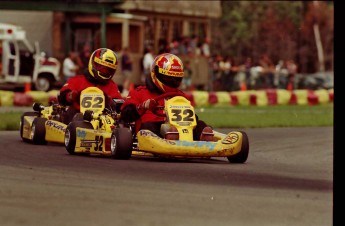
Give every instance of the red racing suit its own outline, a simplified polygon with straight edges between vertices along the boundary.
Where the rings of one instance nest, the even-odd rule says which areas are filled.
[[[144,102],[149,99],[154,99],[159,96],[162,95],[157,93],[149,91],[146,86],[140,86],[135,89],[130,91],[124,102],[121,107],[121,111],[122,110],[130,105],[134,105],[136,109],[137,110],[143,103]],[[149,122],[163,122],[165,121],[165,117],[161,117],[156,115],[151,111],[150,110],[146,110],[142,115],[137,111],[134,113],[124,115],[123,116],[121,112],[121,117],[126,117],[126,121],[136,122],[135,123],[136,131],[138,131],[142,123]],[[158,100],[158,106],[160,106],[164,107],[164,105],[165,99],[161,98],[163,99]],[[158,110],[158,113],[163,113],[163,108],[160,110]],[[183,94],[183,92],[179,90],[180,93]],[[134,108],[130,108],[133,109],[134,111]]]
[[[66,94],[71,91],[76,91],[80,94],[83,90],[89,87],[97,87],[103,91],[106,98],[119,99],[123,99],[116,83],[112,80],[111,80],[106,84],[105,85],[92,83],[83,75],[76,75],[68,80],[67,82],[60,90],[59,102],[64,105],[70,105],[66,99]],[[76,109],[80,110],[80,102],[78,97],[72,104],[72,106]]]

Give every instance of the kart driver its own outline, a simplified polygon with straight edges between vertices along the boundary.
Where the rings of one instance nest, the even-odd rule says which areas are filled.
[[[97,87],[103,91],[106,98],[106,106],[112,105],[112,99],[116,98],[119,99],[123,99],[120,93],[117,85],[112,79],[116,71],[118,63],[118,59],[115,52],[109,49],[105,48],[99,48],[93,52],[89,59],[88,70],[85,70],[84,75],[77,75],[69,79],[60,90],[60,94],[58,95],[58,99],[59,103],[66,106],[70,106],[67,111],[67,114],[64,123],[67,124],[72,121],[73,117],[76,113],[80,112],[80,92],[89,87]]]
[[[135,122],[136,132],[142,129],[146,129],[151,131],[157,135],[166,139],[174,140],[178,140],[178,131],[176,127],[172,126],[164,131],[161,130],[161,126],[165,121],[165,117],[158,116],[152,112],[158,106],[164,106],[164,99],[159,99],[158,103],[153,99],[167,92],[176,92],[184,95],[183,91],[178,88],[180,85],[184,75],[184,71],[183,64],[180,58],[173,54],[167,53],[163,53],[156,57],[151,67],[151,72],[145,79],[145,86],[140,86],[130,92],[121,107],[121,119],[126,123]],[[196,115],[197,125],[193,131],[193,139],[198,140],[213,141],[213,131],[211,127],[207,126],[205,122],[200,120],[199,121]],[[158,113],[162,114],[164,110],[160,109],[156,109]]]

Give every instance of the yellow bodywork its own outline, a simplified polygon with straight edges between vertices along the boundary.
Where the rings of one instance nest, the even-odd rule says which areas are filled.
[[[110,144],[111,132],[92,129],[81,128],[77,128],[76,131],[76,141],[75,152],[78,153],[85,153],[101,155],[106,155],[106,156],[111,154],[110,148]]]
[[[193,130],[196,125],[196,118],[194,109],[190,102],[185,98],[181,96],[175,96],[165,102],[166,123],[176,127],[179,133],[179,140],[168,140],[162,138],[148,130],[141,130],[137,133],[138,145],[138,152],[145,152],[160,156],[183,157],[228,157],[236,154],[240,152],[242,147],[243,134],[240,132],[232,132],[225,134],[214,131],[214,139],[212,142],[208,141],[197,141],[193,140]]]
[[[171,140],[167,140],[160,137],[148,130],[142,130],[137,133],[138,143],[138,147],[139,151],[147,152],[158,155],[165,156],[172,156],[179,157],[177,156],[190,157],[226,157],[234,155],[241,151],[242,143],[243,136],[241,132],[232,132],[225,134],[215,132],[215,142],[199,141]]]
[[[89,87],[81,92],[81,111],[83,114],[87,110],[91,110],[93,113],[93,120],[90,121],[94,129],[80,128],[76,128],[76,140],[75,153],[85,153],[103,155],[111,155],[110,146],[110,140],[113,128],[115,124],[115,120],[108,114],[104,114],[103,111],[105,107],[105,98],[102,90],[96,87]]]
[[[45,131],[46,129],[45,136],[45,140],[48,142],[52,142],[64,144],[64,138],[65,130],[67,126],[63,123],[53,120],[47,120],[45,123]],[[33,139],[32,134],[32,124],[34,120],[37,116],[24,116],[23,124],[23,138],[25,138],[31,140]]]

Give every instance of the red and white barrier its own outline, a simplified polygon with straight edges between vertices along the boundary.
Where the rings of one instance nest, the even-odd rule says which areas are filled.
[[[325,90],[327,89],[315,90],[292,90],[292,91],[280,89],[268,89],[266,90],[252,90],[228,92],[222,91],[217,92],[197,91],[186,92],[186,95],[191,102],[193,106],[199,107],[216,106],[214,107],[225,106],[247,106],[251,105],[256,106],[283,105],[315,105],[328,103],[332,103],[334,99],[334,89]],[[31,91],[24,93],[0,90],[0,106],[31,106],[35,101],[46,105],[53,101],[57,101],[57,96],[60,90],[53,90],[48,92],[38,91]]]

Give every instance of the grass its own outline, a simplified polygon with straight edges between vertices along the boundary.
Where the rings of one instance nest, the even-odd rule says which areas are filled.
[[[253,128],[276,127],[314,127],[333,126],[333,112],[334,110],[332,102],[331,104],[311,106],[305,105],[267,106],[262,107],[254,106],[219,107],[197,108],[195,110],[199,118],[215,128]],[[0,113],[1,122],[0,123],[0,130],[19,130],[20,117],[23,112],[8,112],[4,113]]]
[[[220,107],[214,108],[202,108],[196,109],[196,113],[200,119],[204,120],[208,124],[216,128],[252,128],[275,127],[312,127],[333,126],[333,104],[328,104],[326,105],[309,106],[307,105],[303,106],[299,105],[273,106],[266,106],[262,107],[254,106]]]

